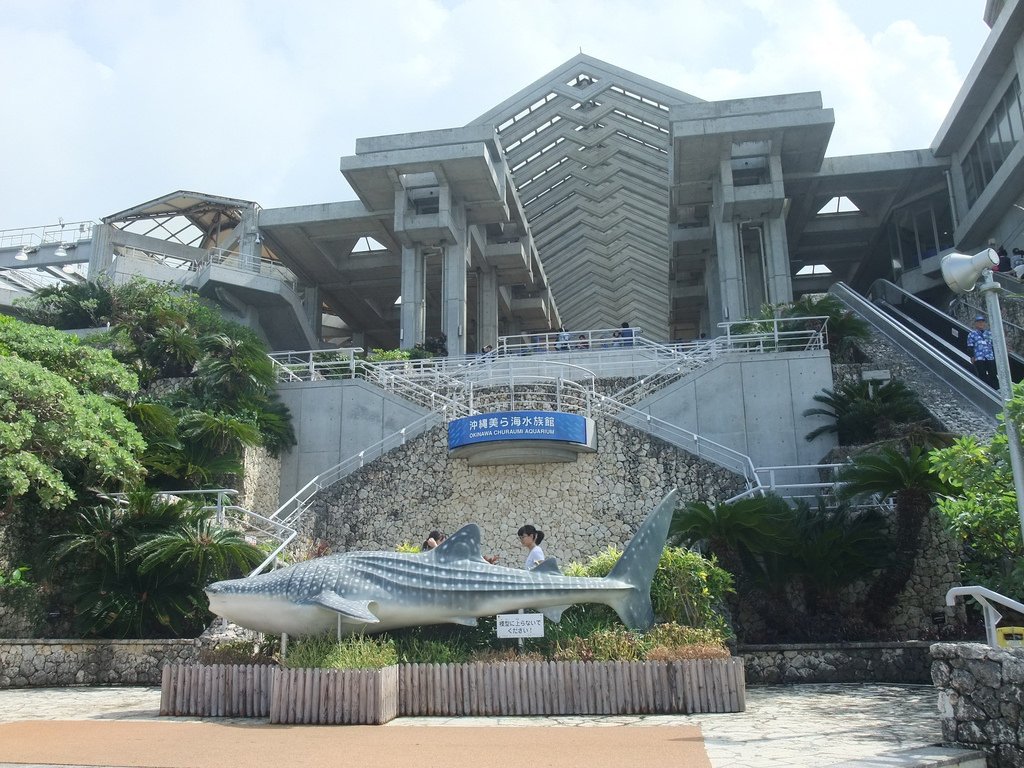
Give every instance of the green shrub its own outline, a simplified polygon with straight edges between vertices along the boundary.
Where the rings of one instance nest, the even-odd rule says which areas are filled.
[[[665,547],[651,584],[651,599],[656,616],[663,621],[680,622],[699,627],[724,628],[725,622],[717,610],[727,594],[733,590],[731,574],[716,565],[715,561],[681,547]],[[610,546],[583,564],[571,563],[565,570],[567,575],[597,577],[607,577],[623,553],[615,547]],[[569,621],[571,631],[582,624],[592,629],[616,623],[614,612],[607,606],[575,606],[563,616],[563,623]]]
[[[380,668],[396,664],[400,661],[393,639],[389,638],[355,635],[344,638],[339,642],[333,636],[323,635],[299,640],[290,645],[287,656],[282,662],[283,666],[289,668],[366,669]]]
[[[0,637],[37,637],[44,625],[45,613],[40,587],[27,578],[28,566],[19,566],[7,573],[0,571]]]
[[[644,658],[647,645],[642,634],[628,630],[620,625],[598,630],[585,637],[571,637],[555,644],[552,655],[553,659],[559,661],[636,661]]]

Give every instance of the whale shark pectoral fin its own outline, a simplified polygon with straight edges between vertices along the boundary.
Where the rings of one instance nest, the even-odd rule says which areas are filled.
[[[567,606],[553,606],[542,609],[541,612],[545,618],[554,623],[559,623],[563,613],[570,606],[566,605]]]
[[[472,616],[461,616],[448,619],[452,623],[464,626],[473,627],[478,626],[477,618]]]
[[[337,593],[325,590],[320,593],[310,601],[340,614],[346,618],[366,623],[379,623],[379,619],[369,610],[369,606],[372,601],[364,600],[358,601],[350,600],[340,597]]]

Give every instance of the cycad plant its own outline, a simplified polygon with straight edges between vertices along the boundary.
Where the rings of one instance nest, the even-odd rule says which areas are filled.
[[[896,436],[902,431],[899,426],[919,423],[930,419],[929,414],[912,390],[900,381],[895,379],[872,390],[868,382],[849,382],[834,390],[825,389],[811,398],[825,407],[806,409],[803,416],[824,416],[830,418],[830,422],[813,430],[806,435],[806,440],[812,440],[823,434],[836,432],[840,445],[858,445]]]
[[[67,533],[55,537],[54,563],[60,566],[59,577],[73,585],[66,592],[75,608],[77,624],[85,634],[106,637],[159,637],[196,635],[210,620],[203,589],[208,582],[242,573],[262,560],[263,554],[236,531],[213,527],[211,510],[142,489],[128,493],[123,504],[108,504],[83,510]]]
[[[914,562],[920,551],[920,535],[924,522],[933,506],[935,495],[949,493],[951,489],[932,469],[926,450],[920,446],[911,446],[905,453],[893,448],[887,448],[877,453],[866,454],[856,457],[840,471],[839,479],[842,484],[842,494],[847,497],[872,497],[879,500],[893,499],[895,522],[894,550],[888,564],[870,588],[865,602],[865,614],[876,622],[882,621],[908,582],[913,570]]]
[[[723,567],[735,575],[747,574],[756,578],[762,569],[756,555],[768,552],[785,552],[791,545],[790,507],[782,498],[771,494],[710,506],[703,502],[689,502],[675,510],[668,537],[671,542],[697,547],[714,553]]]

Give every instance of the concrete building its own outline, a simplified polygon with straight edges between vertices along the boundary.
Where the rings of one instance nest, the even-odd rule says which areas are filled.
[[[49,279],[76,280],[105,273],[175,280],[208,296],[233,316],[259,329],[274,349],[305,349],[326,345],[408,348],[441,338],[453,355],[476,351],[503,335],[557,329],[610,328],[626,321],[654,339],[686,339],[718,333],[718,323],[756,315],[764,303],[784,302],[842,280],[861,290],[881,276],[942,303],[938,257],[951,247],[970,252],[987,244],[1024,245],[1024,154],[1020,75],[1024,62],[1024,5],[990,0],[983,11],[992,32],[930,149],[826,158],[835,116],[816,92],[710,102],[580,53],[462,128],[361,139],[339,165],[358,200],[266,210],[254,202],[177,191],[91,223],[0,233],[0,299],[5,302],[38,286],[40,267]]]

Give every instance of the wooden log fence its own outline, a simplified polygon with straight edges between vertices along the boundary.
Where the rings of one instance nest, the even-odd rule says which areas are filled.
[[[518,662],[458,664],[408,664],[376,670],[287,669],[269,666],[166,666],[163,671],[160,714],[217,717],[267,717],[273,723],[342,724],[380,724],[400,716],[470,716],[723,713],[745,711],[745,683],[743,658],[724,659],[653,662]]]

